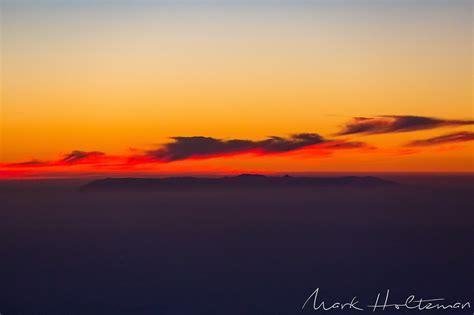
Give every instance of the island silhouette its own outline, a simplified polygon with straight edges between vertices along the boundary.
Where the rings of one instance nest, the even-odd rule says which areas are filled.
[[[210,189],[243,188],[262,188],[293,187],[313,187],[336,186],[367,187],[397,185],[394,182],[371,176],[354,176],[332,177],[295,177],[287,175],[283,176],[267,176],[259,174],[242,174],[237,176],[229,176],[213,178],[209,177],[177,177],[155,178],[108,178],[95,180],[80,187],[80,191],[86,192],[95,191],[113,191],[117,190],[132,191],[166,190],[173,189],[196,188]]]

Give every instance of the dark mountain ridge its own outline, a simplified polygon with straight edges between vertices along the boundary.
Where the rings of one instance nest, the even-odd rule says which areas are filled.
[[[272,176],[268,176],[257,174],[244,174],[236,176],[229,176],[217,178],[193,177],[144,178],[109,178],[96,180],[80,187],[80,191],[113,191],[117,190],[132,191],[167,190],[173,189],[192,188],[222,189],[229,188],[262,188],[285,187],[313,187],[336,186],[367,187],[395,185],[397,183],[372,176],[317,177],[312,177]]]

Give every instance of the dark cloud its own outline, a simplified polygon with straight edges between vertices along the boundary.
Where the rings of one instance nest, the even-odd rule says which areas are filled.
[[[62,159],[59,161],[60,163],[71,164],[80,163],[90,159],[93,158],[101,157],[105,155],[103,152],[95,151],[88,151],[90,152],[75,150],[68,154],[64,155]]]
[[[472,132],[462,131],[464,132],[458,132],[430,138],[412,141],[405,146],[428,146],[444,144],[461,142],[474,141],[474,133]]]
[[[340,135],[345,135],[361,133],[370,134],[392,133],[401,132],[406,132],[419,130],[430,129],[446,126],[457,126],[474,124],[474,120],[450,120],[427,117],[419,116],[409,116],[392,115],[388,116],[366,117],[356,117],[350,122],[346,124],[342,131],[337,134]]]
[[[282,153],[297,150],[305,147],[328,142],[324,138],[317,134],[304,133],[293,135],[287,138],[277,137],[270,137],[264,140],[259,141],[245,140],[239,139],[225,140],[208,137],[194,136],[196,137],[173,137],[174,142],[163,145],[160,149],[146,151],[145,156],[154,160],[168,162],[193,158],[199,158],[220,156],[253,152],[263,154]]]

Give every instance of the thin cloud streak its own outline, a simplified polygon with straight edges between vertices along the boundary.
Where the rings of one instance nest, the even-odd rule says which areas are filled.
[[[461,132],[452,133],[425,139],[416,140],[412,141],[404,146],[411,147],[428,146],[432,146],[453,143],[466,142],[474,140],[474,133],[472,132],[463,131]]]
[[[420,130],[432,129],[441,127],[470,125],[474,124],[474,120],[451,120],[428,117],[420,116],[398,115],[384,115],[386,116],[364,117],[354,117],[352,121],[348,122],[337,135],[368,134],[376,134],[391,133],[408,132]]]
[[[88,151],[90,152],[75,150],[68,154],[64,155],[63,159],[59,162],[70,164],[83,163],[88,161],[91,162],[105,156],[105,153],[97,151]]]

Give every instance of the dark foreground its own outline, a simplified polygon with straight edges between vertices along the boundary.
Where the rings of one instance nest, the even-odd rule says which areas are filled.
[[[402,303],[411,293],[420,298],[445,298],[448,303],[470,301],[474,307],[473,250],[474,222],[473,177],[439,179],[403,179],[404,185],[381,187],[291,187],[200,191],[184,190],[162,192],[78,193],[74,187],[59,188],[53,185],[38,187],[0,184],[1,211],[0,216],[0,313],[5,315],[28,314],[204,314],[235,315],[256,314],[360,314],[359,310],[313,311],[310,304],[302,311],[303,303],[316,288],[320,287],[320,299],[330,304],[337,301],[348,302],[356,295],[361,307],[373,304],[378,293],[390,289],[390,300]],[[427,311],[379,311],[375,314],[473,314],[472,308],[463,310]],[[373,312],[368,307],[362,314]]]

